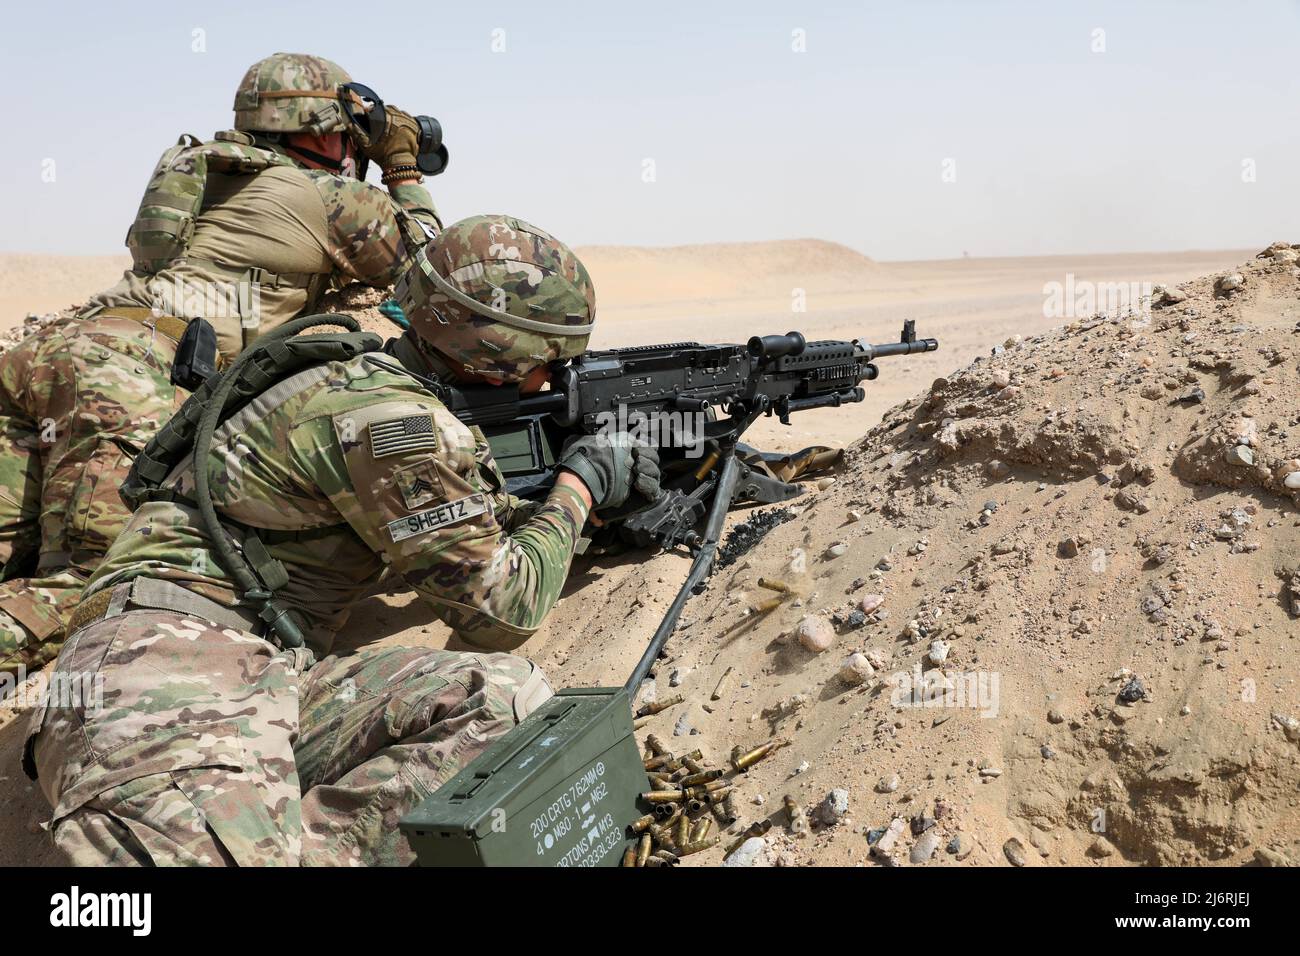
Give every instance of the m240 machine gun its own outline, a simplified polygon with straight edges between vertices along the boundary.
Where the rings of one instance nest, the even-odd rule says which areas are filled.
[[[543,497],[554,480],[553,470],[564,441],[573,435],[625,431],[659,448],[665,493],[654,505],[610,522],[624,539],[638,546],[699,548],[699,528],[715,495],[722,457],[735,451],[740,461],[731,504],[781,502],[801,493],[788,479],[835,456],[818,447],[787,456],[759,452],[739,440],[759,416],[775,416],[785,425],[796,412],[861,402],[866,396],[861,384],[878,377],[878,359],[937,350],[937,339],[919,339],[909,319],[899,342],[875,345],[859,341],[807,341],[800,332],[752,337],[746,345],[680,343],[591,351],[556,370],[550,390],[524,398],[515,387],[446,388],[443,399],[464,422],[482,427],[512,493],[525,497]]]

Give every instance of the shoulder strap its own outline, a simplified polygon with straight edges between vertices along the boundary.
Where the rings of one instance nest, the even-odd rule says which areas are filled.
[[[296,319],[265,335],[237,357],[224,373],[209,379],[195,391],[137,455],[119,495],[133,510],[162,487],[168,476],[193,453],[199,420],[211,404],[217,389],[229,381],[227,397],[218,413],[218,425],[250,401],[283,380],[309,366],[349,360],[362,353],[381,350],[384,342],[377,334],[362,331],[352,318],[342,315],[316,315]],[[300,335],[305,329],[323,325],[338,325],[350,329],[347,333]]]

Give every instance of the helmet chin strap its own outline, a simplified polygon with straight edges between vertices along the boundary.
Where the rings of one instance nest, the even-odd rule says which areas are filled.
[[[304,147],[285,142],[281,144],[285,151],[310,160],[335,173],[342,173],[345,165],[344,159],[335,159]]]

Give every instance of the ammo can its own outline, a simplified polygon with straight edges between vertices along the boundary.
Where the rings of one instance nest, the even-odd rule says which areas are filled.
[[[633,732],[628,694],[623,688],[575,688],[562,690],[495,743],[399,822],[422,866],[618,866],[625,850],[635,839],[627,827],[641,815],[637,797],[650,787]]]

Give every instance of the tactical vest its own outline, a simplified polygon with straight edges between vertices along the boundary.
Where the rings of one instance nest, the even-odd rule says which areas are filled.
[[[195,260],[187,256],[210,174],[252,175],[277,165],[299,168],[293,160],[258,145],[248,133],[233,130],[216,133],[213,141],[205,143],[186,133],[162,155],[153,173],[126,238],[136,274],[155,275],[179,259]],[[300,273],[276,275],[264,269],[201,260],[204,266],[231,279],[245,278],[266,285],[307,290],[307,301],[304,311],[311,309],[325,290],[332,273]]]

